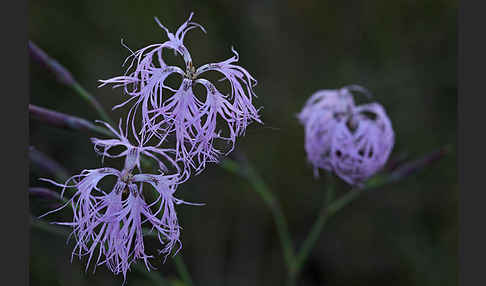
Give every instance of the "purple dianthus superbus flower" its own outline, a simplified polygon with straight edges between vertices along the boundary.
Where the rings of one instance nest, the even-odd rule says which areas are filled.
[[[65,188],[73,188],[77,190],[69,202],[73,210],[73,222],[57,222],[57,224],[71,226],[73,230],[72,235],[77,240],[72,254],[79,257],[88,256],[86,270],[94,259],[95,266],[104,264],[115,274],[122,273],[125,278],[131,263],[138,259],[143,260],[147,268],[151,268],[148,259],[153,257],[145,253],[142,228],[143,222],[157,232],[159,240],[164,247],[159,251],[166,256],[171,253],[174,246],[179,242],[180,229],[174,206],[185,202],[173,196],[179,182],[179,174],[168,175],[132,174],[131,170],[125,168],[121,171],[111,168],[101,168],[92,170],[85,170],[79,175],[73,176],[64,184],[46,180],[58,186]],[[151,184],[155,189],[156,199],[150,203],[143,197],[142,188],[143,183]],[[108,176],[116,177],[116,183],[108,189],[99,187],[101,181]],[[46,214],[58,211],[68,205],[66,204],[61,207]]]
[[[200,173],[209,162],[215,162],[233,150],[238,136],[243,136],[247,127],[253,121],[261,122],[257,110],[253,105],[255,79],[243,68],[237,65],[240,55],[232,48],[234,56],[224,61],[195,67],[190,54],[183,42],[185,34],[191,29],[199,28],[205,32],[202,26],[191,21],[192,15],[173,34],[156,19],[157,24],[167,33],[168,40],[160,44],[153,44],[132,53],[125,61],[130,63],[125,75],[102,81],[101,86],[108,84],[123,88],[129,99],[113,108],[115,109],[132,102],[124,121],[120,120],[117,129],[105,122],[101,122],[114,135],[109,139],[91,138],[96,153],[102,157],[102,165],[105,158],[124,159],[122,171],[108,167],[86,170],[70,178],[62,184],[49,180],[44,180],[63,188],[61,196],[66,188],[75,188],[75,193],[66,204],[45,214],[50,214],[71,205],[73,212],[73,221],[56,223],[72,227],[71,236],[76,240],[72,256],[88,257],[86,269],[91,265],[104,265],[115,274],[123,274],[124,278],[132,263],[140,259],[150,271],[149,254],[145,251],[143,225],[149,226],[149,230],[155,232],[162,246],[158,252],[166,257],[175,250],[175,256],[182,246],[180,239],[181,228],[178,222],[175,206],[180,204],[201,205],[187,202],[174,197],[177,187],[188,179],[192,169]],[[164,49],[172,50],[183,58],[185,64],[183,68],[167,65],[162,53]],[[229,87],[227,94],[217,89],[215,83],[202,77],[211,70],[219,74]],[[170,87],[166,81],[170,75],[180,76],[181,84],[176,88]],[[148,161],[155,162],[158,174],[144,171]],[[195,95],[195,85],[203,87],[206,92],[204,97]],[[116,181],[110,184],[109,176]]]
[[[368,94],[367,90],[359,86],[354,85],[335,90],[321,90],[314,93],[308,100],[302,110],[297,116],[305,128],[305,148],[308,159],[314,167],[314,172],[317,177],[319,168],[331,172],[335,172],[338,176],[351,185],[362,185],[364,181],[381,169],[386,162],[392,150],[394,143],[394,132],[390,121],[383,107],[377,102],[356,106],[354,100],[352,92],[357,91]]]
[[[104,157],[117,158],[125,158],[124,167],[121,171],[108,167],[83,171],[67,180],[63,185],[50,180],[45,180],[63,188],[62,196],[66,188],[75,188],[76,192],[66,204],[43,215],[61,210],[70,204],[73,210],[73,218],[71,222],[57,222],[57,224],[73,227],[72,235],[76,241],[72,256],[88,257],[86,270],[93,260],[96,266],[105,264],[114,274],[122,273],[125,278],[132,262],[139,259],[144,261],[147,268],[151,267],[148,259],[153,257],[145,253],[142,228],[144,223],[150,226],[151,230],[156,232],[159,240],[163,246],[160,252],[167,257],[172,251],[176,244],[180,245],[176,253],[181,247],[180,238],[180,230],[174,205],[183,203],[191,204],[174,197],[177,186],[187,180],[188,174],[172,157],[174,150],[141,145],[144,141],[135,135],[138,145],[132,145],[127,136],[128,128],[124,134],[121,128],[121,120],[118,132],[105,122],[106,127],[114,133],[116,139],[105,139],[91,138],[95,146],[95,151]],[[141,173],[141,154],[156,161],[161,173],[156,175]],[[150,202],[143,195],[143,183],[153,187],[154,199]],[[116,182],[108,187],[101,181],[110,176],[116,178]],[[117,149],[118,153],[111,150]]]
[[[253,89],[257,82],[247,70],[236,64],[239,59],[238,53],[231,47],[234,56],[222,62],[206,64],[196,68],[193,63],[190,53],[183,43],[184,37],[189,30],[199,28],[205,33],[204,27],[192,21],[192,12],[189,19],[177,29],[176,34],[172,33],[155,18],[159,26],[166,32],[168,40],[159,44],[152,44],[131,54],[125,62],[131,62],[125,75],[101,81],[101,86],[112,83],[114,87],[123,87],[129,99],[115,108],[121,107],[129,102],[133,102],[130,112],[140,108],[142,120],[142,127],[138,132],[157,137],[160,142],[158,146],[162,146],[167,140],[168,135],[175,137],[176,145],[175,150],[177,159],[182,159],[186,167],[200,172],[208,162],[217,162],[221,155],[227,154],[233,150],[237,136],[243,135],[248,125],[254,121],[261,123],[257,109],[253,106],[252,98],[256,96]],[[202,77],[208,71],[215,71],[223,76],[222,80],[228,81],[231,89],[227,95],[217,89],[215,85]],[[164,60],[162,49],[172,50],[183,58],[186,67],[168,66]],[[174,89],[166,84],[166,80],[171,75],[175,75],[181,78],[181,83],[179,87]],[[202,85],[207,91],[205,100],[200,100],[194,93],[194,87],[198,84]],[[218,147],[217,142],[224,142],[223,147]],[[225,122],[219,126],[218,121]]]

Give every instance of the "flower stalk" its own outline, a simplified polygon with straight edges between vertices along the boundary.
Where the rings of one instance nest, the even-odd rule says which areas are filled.
[[[288,270],[288,276],[287,285],[291,286],[295,285],[299,274],[309,255],[317,242],[320,235],[325,225],[329,219],[364,193],[374,189],[380,188],[396,182],[424,169],[447,154],[450,147],[446,146],[430,153],[416,160],[403,164],[391,173],[377,175],[367,181],[363,187],[353,189],[343,196],[337,199],[333,200],[334,192],[334,187],[332,182],[328,185],[326,201],[310,231],[297,254],[294,254],[294,249],[287,226],[287,222],[276,199],[259,175],[253,169],[248,162],[238,164],[233,160],[227,159],[222,162],[221,167],[230,172],[238,175],[248,180],[249,182],[271,210],[281,242],[283,252]],[[244,169],[241,165],[245,165]]]
[[[286,219],[277,200],[260,176],[256,173],[249,163],[246,163],[244,167],[233,160],[229,159],[224,159],[220,165],[224,169],[230,172],[238,175],[244,178],[249,182],[253,189],[262,199],[270,210],[275,221],[275,222],[283,251],[285,261],[289,271],[293,271],[295,259],[295,254]]]
[[[31,104],[29,104],[29,113],[36,119],[42,122],[64,129],[87,131],[94,132],[109,136],[112,136],[111,132],[110,132],[105,128],[97,126],[86,120],[81,118],[48,109]]]
[[[57,180],[65,181],[69,177],[67,170],[56,161],[51,158],[42,152],[38,150],[33,146],[29,146],[29,157],[32,162],[43,170],[47,171],[49,173],[54,175]]]
[[[184,262],[182,256],[182,254],[178,254],[178,255],[174,257],[174,261],[176,268],[178,272],[181,277],[182,281],[184,282],[185,286],[190,286],[194,285],[191,278],[188,270],[187,267]]]
[[[97,112],[102,119],[112,124],[112,121],[102,106],[95,97],[94,97],[88,92],[78,83],[70,72],[62,65],[58,61],[51,57],[44,51],[40,48],[33,42],[29,40],[28,44],[29,54],[32,59],[48,70],[55,75],[58,82],[69,87],[90,104]]]

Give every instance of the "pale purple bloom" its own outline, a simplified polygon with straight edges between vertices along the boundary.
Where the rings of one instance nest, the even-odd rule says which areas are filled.
[[[73,218],[72,222],[60,222],[56,224],[67,225],[73,227],[72,235],[75,237],[76,243],[72,254],[81,257],[87,255],[89,256],[86,268],[87,269],[95,252],[96,247],[103,244],[105,240],[110,240],[105,234],[106,229],[112,229],[111,233],[115,234],[112,228],[111,223],[119,225],[120,216],[116,215],[121,208],[121,191],[124,187],[123,183],[118,180],[112,192],[106,193],[98,187],[99,182],[107,176],[113,176],[120,178],[121,174],[118,170],[111,168],[100,168],[102,169],[84,170],[80,175],[76,175],[67,180],[65,184],[60,184],[49,180],[45,180],[63,188],[62,195],[66,188],[74,188],[77,190],[69,201],[73,210]],[[102,255],[109,256],[118,252],[125,252],[125,257],[124,264],[128,258],[128,252],[120,247],[112,248],[109,244],[110,255],[106,255],[105,248],[100,247],[95,265],[99,264]],[[66,204],[60,208],[47,213],[45,215],[59,210],[68,205]],[[94,229],[101,224],[103,226],[97,231]],[[117,275],[119,271],[114,271]]]
[[[156,19],[157,23],[167,34],[168,40],[160,44],[153,44],[132,53],[127,59],[130,63],[125,75],[102,81],[102,86],[108,84],[123,88],[129,99],[113,109],[132,103],[125,120],[124,129],[120,120],[117,130],[107,123],[101,122],[114,134],[113,138],[106,139],[92,138],[95,152],[105,158],[124,158],[124,167],[121,171],[111,168],[85,170],[80,174],[72,177],[62,184],[46,180],[64,189],[71,188],[77,190],[67,204],[46,214],[58,211],[71,204],[73,211],[73,221],[57,223],[73,227],[72,235],[76,241],[72,256],[88,257],[86,270],[92,262],[96,266],[105,264],[113,273],[126,275],[133,261],[140,260],[150,269],[149,256],[145,251],[142,224],[150,226],[151,231],[155,231],[162,246],[159,252],[167,257],[179,243],[175,253],[181,248],[180,231],[175,206],[182,203],[191,204],[173,197],[178,185],[188,179],[191,169],[201,172],[209,162],[217,162],[221,156],[233,151],[237,136],[243,136],[247,126],[254,121],[261,122],[258,113],[252,102],[256,80],[243,68],[235,64],[239,61],[238,53],[232,48],[234,56],[222,62],[207,64],[197,68],[193,64],[190,53],[183,43],[185,34],[191,29],[200,28],[205,32],[203,27],[191,21],[192,12],[189,19],[173,34]],[[230,89],[225,95],[209,80],[202,78],[203,74],[211,71],[219,73],[229,83]],[[168,66],[163,58],[162,49],[171,49],[184,58],[185,67]],[[142,155],[157,162],[159,174],[149,174],[142,170]],[[167,85],[165,80],[172,75],[178,75],[181,79],[181,85],[175,89]],[[205,99],[198,99],[193,89],[196,84],[202,85],[207,90]],[[145,185],[156,197],[148,201],[143,194]],[[111,176],[117,179],[113,186],[107,187],[108,181],[104,179]]]
[[[156,231],[160,242],[164,247],[159,251],[166,255],[170,254],[174,246],[179,243],[180,227],[177,220],[174,204],[187,203],[173,196],[180,181],[180,174],[166,175],[162,174],[158,175],[140,174],[133,175],[130,169],[123,169],[121,172],[112,168],[85,170],[79,175],[73,176],[64,185],[49,180],[45,180],[63,188],[63,193],[66,188],[75,188],[76,192],[69,201],[73,210],[73,222],[60,222],[56,224],[71,226],[73,230],[72,234],[76,241],[73,254],[79,257],[88,256],[86,270],[93,260],[96,266],[105,264],[114,274],[122,273],[125,278],[131,263],[138,259],[143,260],[147,268],[151,267],[148,259],[153,257],[145,253],[142,228],[143,223],[150,225],[152,231]],[[149,203],[144,199],[142,191],[143,183],[151,184],[156,191],[156,199]],[[117,180],[114,186],[107,191],[99,187],[100,181],[109,176],[114,176]],[[46,214],[58,211],[68,205],[66,204],[61,207]]]
[[[189,177],[189,173],[183,168],[183,163],[179,162],[175,159],[175,151],[171,148],[162,148],[155,146],[146,145],[148,140],[145,140],[143,136],[139,137],[136,132],[132,132],[132,133],[138,145],[132,145],[127,135],[130,130],[127,126],[124,133],[121,127],[122,123],[120,119],[119,126],[119,130],[117,131],[111,126],[103,121],[102,123],[118,138],[112,139],[108,139],[90,138],[94,145],[95,152],[102,156],[103,161],[105,157],[116,158],[125,157],[125,169],[130,170],[136,167],[140,172],[141,168],[140,164],[141,154],[155,161],[161,171],[165,173],[169,172],[179,174],[181,184],[184,181]],[[118,152],[111,152],[112,149],[118,150]],[[122,151],[119,151],[121,146]]]
[[[297,117],[305,128],[305,147],[308,159],[314,167],[314,172],[317,177],[319,168],[333,172],[351,185],[360,185],[367,179],[381,169],[386,162],[392,150],[394,143],[394,132],[390,121],[383,107],[377,103],[373,103],[356,106],[351,91],[368,92],[359,86],[350,86],[335,90],[322,90],[313,94]]]
[[[157,23],[167,34],[168,40],[160,44],[153,44],[132,53],[126,60],[131,62],[125,75],[101,81],[103,85],[112,84],[116,87],[122,86],[130,98],[114,108],[122,106],[133,101],[130,113],[136,114],[136,110],[140,107],[142,119],[142,126],[139,132],[157,137],[160,142],[158,146],[162,146],[167,140],[167,136],[174,136],[176,143],[176,159],[180,159],[185,162],[186,167],[201,171],[207,162],[217,162],[221,154],[227,154],[233,150],[237,136],[243,135],[248,125],[253,121],[261,122],[257,109],[253,106],[252,99],[255,95],[253,88],[256,84],[256,80],[243,68],[235,64],[239,60],[238,53],[232,48],[234,56],[222,62],[206,64],[198,68],[194,66],[190,53],[183,43],[185,34],[191,29],[199,28],[206,32],[201,25],[191,22],[192,12],[189,19],[173,34],[156,19]],[[231,89],[228,95],[224,95],[210,82],[202,77],[204,73],[209,71],[214,71],[219,73],[229,82]],[[170,49],[184,58],[185,67],[169,66],[165,63],[162,54],[162,49]],[[179,75],[182,81],[181,85],[175,89],[168,86],[165,82],[170,74]],[[203,85],[207,91],[206,99],[202,101],[198,99],[194,93],[193,88],[197,83]],[[226,143],[220,148],[216,147],[216,141]],[[227,123],[221,126],[217,124],[218,118]]]
[[[237,135],[243,135],[247,127],[252,121],[256,121],[262,123],[259,118],[258,111],[254,106],[252,102],[252,98],[257,96],[252,89],[257,83],[256,79],[251,76],[247,70],[235,64],[239,59],[239,54],[231,47],[234,56],[224,61],[217,63],[206,64],[197,69],[196,73],[196,77],[208,71],[216,71],[222,74],[224,80],[228,80],[231,86],[231,92],[228,99],[233,100],[233,108],[237,111],[233,114],[233,119],[235,122]],[[213,94],[216,92],[221,93],[213,86],[214,89]]]

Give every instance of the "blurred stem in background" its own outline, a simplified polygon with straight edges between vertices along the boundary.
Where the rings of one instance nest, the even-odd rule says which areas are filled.
[[[57,162],[45,154],[37,150],[34,146],[29,146],[29,158],[33,164],[39,167],[53,175],[55,179],[60,181],[64,181],[70,176],[67,170]]]
[[[29,53],[32,59],[36,61],[41,65],[51,72],[55,75],[58,82],[65,85],[69,87],[74,91],[82,98],[88,102],[97,112],[103,120],[111,124],[113,123],[111,119],[105,111],[100,103],[76,81],[70,72],[56,60],[52,58],[35,44],[31,41],[29,41],[28,44]]]
[[[357,189],[353,189],[340,198],[334,200],[335,187],[332,181],[332,175],[328,174],[326,199],[324,204],[320,211],[317,219],[296,255],[293,247],[285,218],[278,202],[260,177],[254,170],[245,158],[240,158],[240,165],[233,160],[227,159],[220,164],[224,169],[245,178],[253,187],[256,192],[263,200],[271,210],[281,242],[284,255],[288,270],[288,275],[287,286],[296,285],[298,276],[310,253],[314,247],[327,221],[339,211],[359,197],[362,193],[385,186],[392,183],[399,181],[412,174],[423,169],[430,164],[446,155],[449,151],[450,147],[446,146],[430,153],[416,160],[401,165],[393,171],[386,174],[379,174],[368,180],[364,187]]]
[[[181,277],[182,280],[186,286],[191,286],[194,284],[193,283],[187,268],[183,260],[182,254],[177,254],[174,258],[173,256],[174,262],[175,264],[178,272]]]
[[[280,206],[279,202],[259,175],[241,153],[237,161],[229,159],[223,160],[220,165],[224,169],[246,179],[269,208],[276,225],[288,271],[287,285],[291,286],[296,285],[298,276],[310,253],[314,247],[327,221],[340,210],[355,200],[364,192],[379,188],[403,179],[413,173],[421,170],[428,165],[444,156],[451,148],[447,146],[418,159],[395,167],[387,173],[374,176],[361,189],[353,189],[338,199],[334,199],[335,190],[331,174],[328,174],[326,199],[315,222],[297,254],[292,242],[287,221]],[[31,42],[29,42],[29,49],[31,56],[55,74],[59,82],[69,86],[80,96],[91,104],[105,121],[112,124],[111,120],[96,99],[92,96],[80,85],[74,79],[69,71]],[[29,105],[29,110],[32,116],[43,122],[59,127],[82,131],[91,131],[110,136],[108,130],[96,126],[83,119],[31,105]],[[175,266],[185,285],[193,286],[192,280],[180,254],[174,258]],[[50,166],[53,175],[58,179],[67,178],[59,169],[60,164],[49,162],[42,162],[46,166]],[[152,272],[142,271],[159,285],[164,285],[164,280],[160,276],[154,277]],[[31,148],[31,158],[34,163],[42,161],[37,159]],[[141,271],[145,269],[137,264],[136,269]],[[39,225],[40,228],[45,229],[45,225]],[[150,231],[147,235],[155,235]]]
[[[219,165],[224,169],[247,179],[252,186],[255,192],[259,195],[269,208],[275,221],[277,229],[284,255],[284,258],[289,271],[290,271],[294,268],[295,256],[295,250],[294,250],[288,228],[287,222],[279,204],[278,201],[268,188],[262,179],[247,162],[242,162],[240,166],[235,160],[226,159]],[[242,167],[243,163],[246,166]]]
[[[41,107],[35,105],[29,104],[29,113],[35,118],[40,121],[63,129],[80,130],[89,131],[98,133],[109,136],[113,136],[113,134],[107,129],[105,127],[97,126],[86,120],[78,117],[72,116],[55,111],[51,110]]]

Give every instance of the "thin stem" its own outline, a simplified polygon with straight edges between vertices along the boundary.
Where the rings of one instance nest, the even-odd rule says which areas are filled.
[[[70,87],[81,97],[94,107],[97,112],[103,120],[113,125],[113,122],[109,116],[105,111],[100,103],[85,89],[77,82],[74,82]]]
[[[247,179],[249,183],[253,186],[254,191],[259,195],[270,209],[276,224],[277,230],[281,243],[286,263],[291,272],[294,267],[295,255],[286,220],[278,202],[273,194],[269,190],[265,183],[249,164],[246,164],[246,168],[243,168],[233,160],[226,159],[221,163],[221,167],[228,171],[229,171]]]
[[[305,240],[302,245],[300,250],[297,255],[296,262],[295,273],[291,274],[297,276],[310,253],[313,248],[318,240],[321,233],[325,225],[329,218],[345,206],[357,198],[363,191],[358,190],[354,190],[349,192],[345,195],[332,203],[326,208],[322,208],[317,219],[312,227],[310,232]]]
[[[327,185],[326,196],[324,204],[324,206],[330,205],[329,204],[334,200],[335,196],[335,191],[334,178],[332,173],[328,172],[326,178],[327,176],[326,185]]]
[[[30,145],[29,152],[29,157],[33,164],[38,166],[42,170],[52,174],[57,179],[55,180],[64,181],[69,178],[68,171],[61,165],[56,161],[42,152],[38,150],[34,147]]]
[[[295,272],[290,274],[289,281],[295,281],[302,267],[316,243],[326,223],[332,216],[359,197],[362,193],[385,186],[403,179],[412,174],[423,169],[430,164],[444,156],[449,151],[450,147],[446,146],[430,153],[416,160],[404,164],[392,172],[386,175],[378,175],[369,180],[363,188],[359,189],[354,189],[350,191],[345,195],[329,204],[328,206],[321,209],[319,215],[310,232],[297,255],[296,259]]]
[[[29,111],[32,116],[36,119],[44,123],[46,123],[55,127],[69,129],[78,131],[82,131],[95,132],[102,135],[113,137],[113,134],[106,128],[101,126],[97,126],[82,118],[74,116],[59,112],[29,104]],[[145,156],[141,158],[142,167],[151,168],[152,170],[156,170],[152,161],[148,160]]]
[[[107,129],[101,126],[97,126],[86,120],[78,117],[55,111],[41,107],[35,105],[29,104],[29,112],[32,116],[34,118],[42,122],[61,128],[66,129],[86,131],[90,131],[98,133],[109,136],[113,136],[113,134]]]
[[[29,54],[32,59],[37,62],[42,66],[55,75],[58,82],[65,85],[70,86],[75,82],[74,78],[70,72],[56,60],[48,55],[48,54],[31,41],[29,41],[28,44]]]
[[[75,80],[72,74],[63,66],[56,60],[48,55],[48,54],[31,41],[29,41],[28,46],[30,55],[32,59],[36,61],[45,68],[51,72],[55,75],[58,82],[67,86],[71,88],[80,96],[85,100],[92,106],[93,106],[101,118],[108,123],[112,124],[112,120],[104,110],[101,104]]]
[[[188,270],[187,267],[184,262],[181,254],[177,254],[173,259],[174,259],[174,261],[177,271],[181,277],[182,280],[186,286],[192,286],[193,284],[193,282],[191,278]]]
[[[369,180],[363,188],[359,189],[353,189],[340,198],[331,202],[334,196],[334,188],[331,183],[327,195],[326,202],[320,213],[309,234],[297,255],[295,256],[286,221],[284,216],[275,198],[263,181],[248,163],[245,164],[246,169],[232,160],[226,159],[221,163],[221,167],[228,171],[236,174],[247,179],[257,193],[259,194],[270,209],[277,226],[277,230],[280,238],[284,254],[285,260],[289,269],[287,285],[291,286],[296,285],[298,275],[302,267],[318,239],[328,219],[369,189],[375,189],[400,180],[424,168],[448,153],[450,146],[446,146],[423,157],[414,161],[404,164],[391,173],[384,175],[377,175]]]

